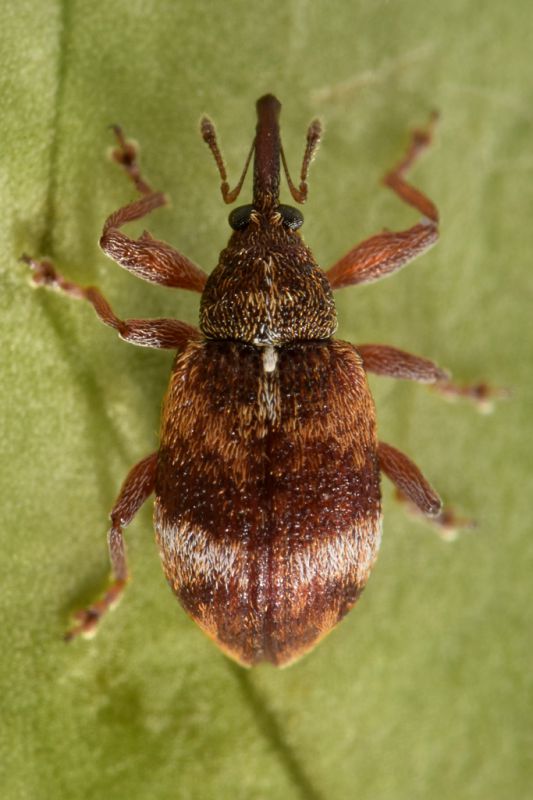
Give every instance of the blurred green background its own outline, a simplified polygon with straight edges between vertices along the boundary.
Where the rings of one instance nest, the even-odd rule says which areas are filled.
[[[533,548],[531,532],[531,273],[533,192],[531,39],[533,16],[531,2],[384,0],[253,2],[194,2],[3,0],[0,48],[1,327],[2,489],[0,794],[4,800],[55,798],[340,800],[497,799],[532,797],[531,577]],[[215,168],[198,134],[199,117],[208,112],[216,122],[233,183],[237,178],[254,133],[254,100],[268,90],[283,100],[282,126],[288,161],[297,172],[308,121],[318,114],[326,124],[325,140],[312,170],[304,236],[325,267],[359,240],[382,229],[407,227],[417,216],[378,184],[380,176],[403,152],[411,126],[424,122],[434,107],[443,116],[435,146],[416,170],[414,180],[437,202],[442,214],[442,242],[425,257],[382,284],[339,292],[340,338],[386,342],[435,359],[465,381],[481,378],[513,388],[514,398],[484,417],[467,404],[449,404],[419,386],[374,380],[381,437],[411,454],[449,503],[478,519],[479,528],[452,545],[442,543],[431,528],[406,516],[385,484],[385,534],[380,559],[360,605],[316,651],[285,672],[264,666],[248,673],[227,661],[181,611],[162,578],[147,505],[126,534],[134,579],[123,602],[92,641],[62,642],[70,611],[103,587],[107,574],[106,517],[129,466],[156,448],[159,408],[173,356],[126,345],[97,321],[91,309],[50,292],[32,291],[18,256],[24,251],[53,257],[69,278],[98,285],[122,317],[174,316],[195,324],[199,296],[143,284],[108,261],[96,247],[104,217],[134,196],[127,181],[106,157],[114,121],[140,142],[147,178],[172,196],[172,209],[154,212],[148,227],[210,271],[229,233]]]

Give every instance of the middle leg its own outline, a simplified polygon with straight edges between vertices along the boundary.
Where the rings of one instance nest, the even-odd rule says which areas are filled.
[[[451,399],[462,398],[470,400],[475,403],[480,411],[490,411],[493,399],[502,399],[508,396],[508,392],[503,389],[491,386],[485,382],[461,385],[451,380],[448,372],[429,360],[390,346],[375,344],[364,344],[355,346],[363,361],[363,365],[366,371],[380,375],[399,379],[410,380],[433,385],[434,389],[444,396]]]
[[[103,323],[115,329],[123,340],[141,346],[160,349],[180,349],[189,341],[200,336],[199,332],[196,328],[178,320],[170,319],[137,319],[121,320],[115,315],[108,302],[96,287],[83,287],[66,279],[57,272],[53,264],[49,260],[37,261],[24,254],[21,259],[33,270],[33,282],[37,285],[41,285],[54,288],[74,298],[87,300],[94,308],[98,316]]]
[[[362,359],[365,370],[379,375],[431,384],[440,381],[448,380],[449,374],[429,360],[390,346],[375,344],[364,344],[354,346]]]

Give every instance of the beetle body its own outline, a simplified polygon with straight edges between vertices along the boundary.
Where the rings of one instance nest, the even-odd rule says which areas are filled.
[[[301,238],[302,213],[279,202],[280,167],[284,169],[293,199],[303,203],[307,195],[307,172],[321,135],[318,120],[310,124],[298,188],[290,180],[279,134],[279,101],[267,94],[257,102],[258,122],[252,148],[239,183],[230,191],[213,124],[204,117],[201,134],[216,158],[224,201],[233,202],[239,193],[253,154],[253,203],[233,209],[229,218],[233,233],[210,277],[179,252],[145,233],[133,240],[119,229],[126,223],[137,220],[166,202],[163,193],[153,191],[140,174],[134,148],[115,127],[119,147],[113,152],[142,197],[108,216],[100,242],[107,255],[137,276],[162,285],[202,292],[199,330],[177,320],[120,320],[97,289],[72,283],[58,274],[50,262],[23,257],[34,271],[34,280],[90,302],[101,320],[132,344],[177,350],[164,403],[159,449],[131,468],[112,510],[108,541],[114,579],[103,598],[80,613],[67,638],[89,633],[121,594],[129,577],[122,531],[150,495],[155,492],[155,529],[166,579],[187,612],[226,653],[247,667],[262,661],[284,666],[306,652],[346,614],[363,590],[378,551],[381,534],[380,472],[384,472],[413,507],[449,530],[457,521],[451,511],[441,512],[441,500],[409,457],[377,439],[374,404],[366,378],[367,372],[435,384],[443,393],[485,398],[491,394],[486,384],[462,388],[450,383],[447,373],[428,360],[385,345],[353,345],[333,338],[337,325],[333,289],[378,280],[403,266],[434,243],[438,235],[438,212],[431,200],[404,180],[404,174],[430,140],[430,129],[414,132],[408,153],[384,179],[397,195],[424,215],[421,222],[406,231],[378,233],[350,251],[324,273]]]
[[[365,584],[380,541],[380,504],[374,411],[361,361],[351,344],[329,340],[289,343],[270,349],[242,342],[210,340],[191,344],[176,359],[165,403],[156,486],[155,526],[166,577],[186,610],[224,650],[246,666],[265,659],[279,665],[288,663],[313,646],[351,608]]]
[[[272,163],[277,156],[277,102],[271,97],[261,105],[256,160],[255,202],[247,225],[233,234],[202,294],[200,318],[203,341],[191,343],[176,359],[164,407],[156,486],[155,527],[167,580],[190,615],[228,653],[246,666],[265,660],[282,665],[290,662],[314,645],[350,609],[365,584],[378,547],[380,535],[380,503],[374,408],[362,364],[353,346],[331,339],[337,323],[331,286],[298,233],[285,224],[278,210],[277,181],[272,187]]]

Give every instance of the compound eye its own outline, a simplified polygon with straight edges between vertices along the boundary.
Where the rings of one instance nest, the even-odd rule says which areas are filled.
[[[280,205],[278,208],[284,226],[292,230],[298,230],[303,224],[304,220],[303,216],[299,210],[293,207],[286,205]]]
[[[230,225],[233,230],[243,230],[250,222],[253,205],[243,205],[232,210],[229,215],[228,220]]]

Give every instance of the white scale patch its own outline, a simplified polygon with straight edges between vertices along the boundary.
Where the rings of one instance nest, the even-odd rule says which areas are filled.
[[[313,543],[306,549],[295,551],[289,558],[289,570],[294,579],[303,588],[312,582],[316,576],[322,577],[325,581],[334,580],[345,574],[348,568],[356,568],[358,582],[364,580],[376,558],[381,540],[381,519],[374,521],[368,521],[364,535],[357,536],[357,531],[329,537],[319,544]]]
[[[260,419],[265,422],[275,423],[279,417],[281,402],[280,393],[279,376],[276,372],[278,357],[277,349],[272,344],[266,344],[261,346],[262,354],[263,373],[259,380],[258,393],[258,410]]]
[[[263,361],[263,368],[266,373],[270,373],[274,372],[277,364],[278,356],[277,351],[275,347],[271,345],[266,345],[263,349],[262,357]]]
[[[229,584],[230,580],[239,577],[239,562],[242,552],[240,545],[236,543],[221,542],[214,539],[202,529],[185,521],[178,527],[166,524],[158,503],[155,512],[155,521],[162,545],[160,556],[164,564],[172,560],[177,568],[178,585],[189,585],[197,580],[212,580],[216,583]],[[239,584],[242,588],[247,584],[248,575],[242,575]]]
[[[177,569],[178,584],[189,585],[196,580],[211,580],[216,584],[229,585],[230,580],[236,581],[240,591],[247,591],[249,574],[242,569],[248,560],[241,544],[214,540],[207,532],[184,521],[178,528],[164,524],[161,509],[156,505],[155,522],[163,546],[160,555],[163,562],[173,561]],[[355,534],[334,536],[327,539],[317,548],[316,543],[310,542],[308,546],[289,555],[287,572],[297,590],[303,590],[319,576],[325,581],[336,580],[355,567],[358,581],[364,581],[376,558],[381,538],[381,519],[368,524],[366,536],[359,538]]]

